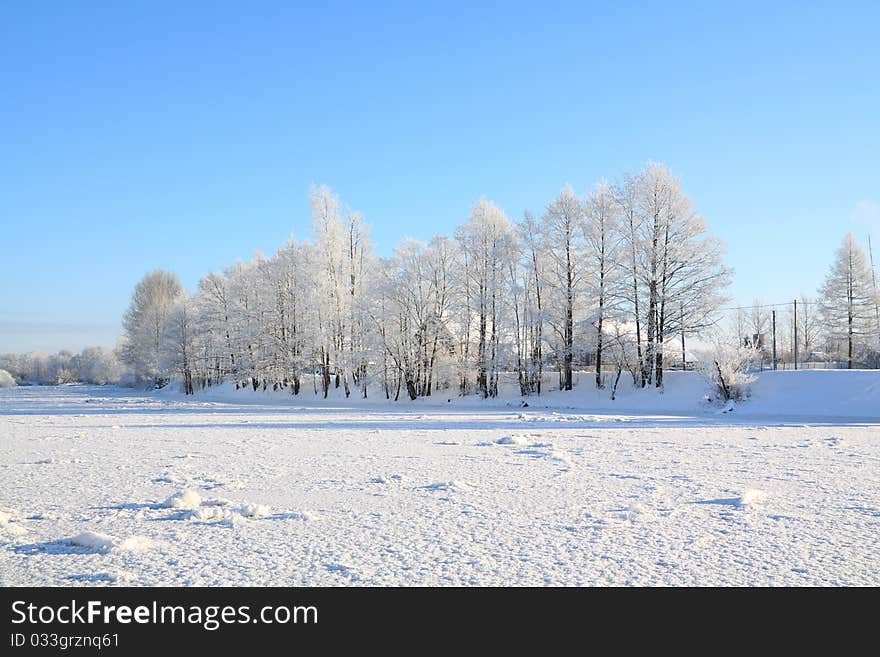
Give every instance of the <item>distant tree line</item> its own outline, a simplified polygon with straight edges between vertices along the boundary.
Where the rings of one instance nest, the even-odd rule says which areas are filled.
[[[98,384],[118,383],[123,373],[114,351],[103,347],[88,347],[77,353],[62,351],[52,354],[33,352],[21,354],[8,353],[0,355],[0,370],[5,370],[19,383],[29,383],[49,385],[79,382]]]

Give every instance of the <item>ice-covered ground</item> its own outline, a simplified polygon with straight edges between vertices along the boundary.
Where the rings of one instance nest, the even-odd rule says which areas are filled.
[[[879,585],[880,571],[880,373],[829,372],[792,379],[761,377],[753,401],[725,413],[698,403],[695,377],[670,380],[666,394],[625,395],[617,406],[584,394],[552,395],[527,407],[439,398],[427,403],[291,401],[290,396],[225,390],[187,400],[174,393],[147,393],[88,386],[34,387],[0,390],[0,585],[132,584],[137,585],[556,585],[631,584]],[[807,402],[784,402],[794,383],[827,390],[794,395]]]

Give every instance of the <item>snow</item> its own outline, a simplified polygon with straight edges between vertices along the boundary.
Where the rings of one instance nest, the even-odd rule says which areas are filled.
[[[139,552],[149,550],[158,547],[161,543],[161,542],[145,536],[132,536],[125,539],[118,544],[118,549]]]
[[[742,506],[756,504],[763,502],[767,499],[767,493],[761,490],[755,489],[747,489],[740,498],[739,504]]]
[[[6,507],[0,507],[0,537],[4,534],[8,536],[21,536],[27,533],[27,529],[22,523],[21,513],[16,510]]]
[[[72,545],[86,548],[98,551],[109,551],[114,545],[115,539],[105,534],[90,531],[86,531],[70,538],[65,541]]]
[[[670,373],[664,392],[621,390],[616,404],[588,387],[586,376],[572,393],[552,392],[520,408],[520,400],[435,399],[393,404],[380,400],[327,400],[225,388],[187,398],[172,392],[145,393],[105,386],[22,387],[0,390],[0,586],[33,585],[879,585],[880,574],[880,371],[765,372],[757,377],[749,400],[724,408],[704,402],[705,384],[694,374]]]
[[[16,386],[15,380],[9,372],[3,369],[0,369],[0,388],[12,388]]]
[[[267,505],[247,503],[240,507],[239,511],[242,516],[250,518],[259,518],[267,516],[270,514],[270,509]]]
[[[186,509],[197,509],[201,504],[201,497],[197,492],[187,489],[173,494],[166,499],[162,505],[167,508]]]

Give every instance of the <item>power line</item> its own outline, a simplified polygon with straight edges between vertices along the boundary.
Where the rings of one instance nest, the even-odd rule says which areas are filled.
[[[770,308],[782,306],[791,306],[794,300],[780,303],[750,305],[746,306],[730,307],[721,308],[722,311],[733,310],[746,310],[760,308]],[[810,301],[798,300],[798,303],[804,305],[818,305],[821,303],[817,301]]]

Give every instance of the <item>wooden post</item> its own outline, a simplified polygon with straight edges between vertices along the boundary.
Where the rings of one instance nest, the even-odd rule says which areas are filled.
[[[774,308],[772,311],[772,364],[773,370],[777,370],[777,352],[776,329],[776,311]]]
[[[795,299],[793,303],[794,313],[793,311],[794,327],[793,363],[793,367],[796,371],[798,368],[798,331],[797,308],[797,300]]]

